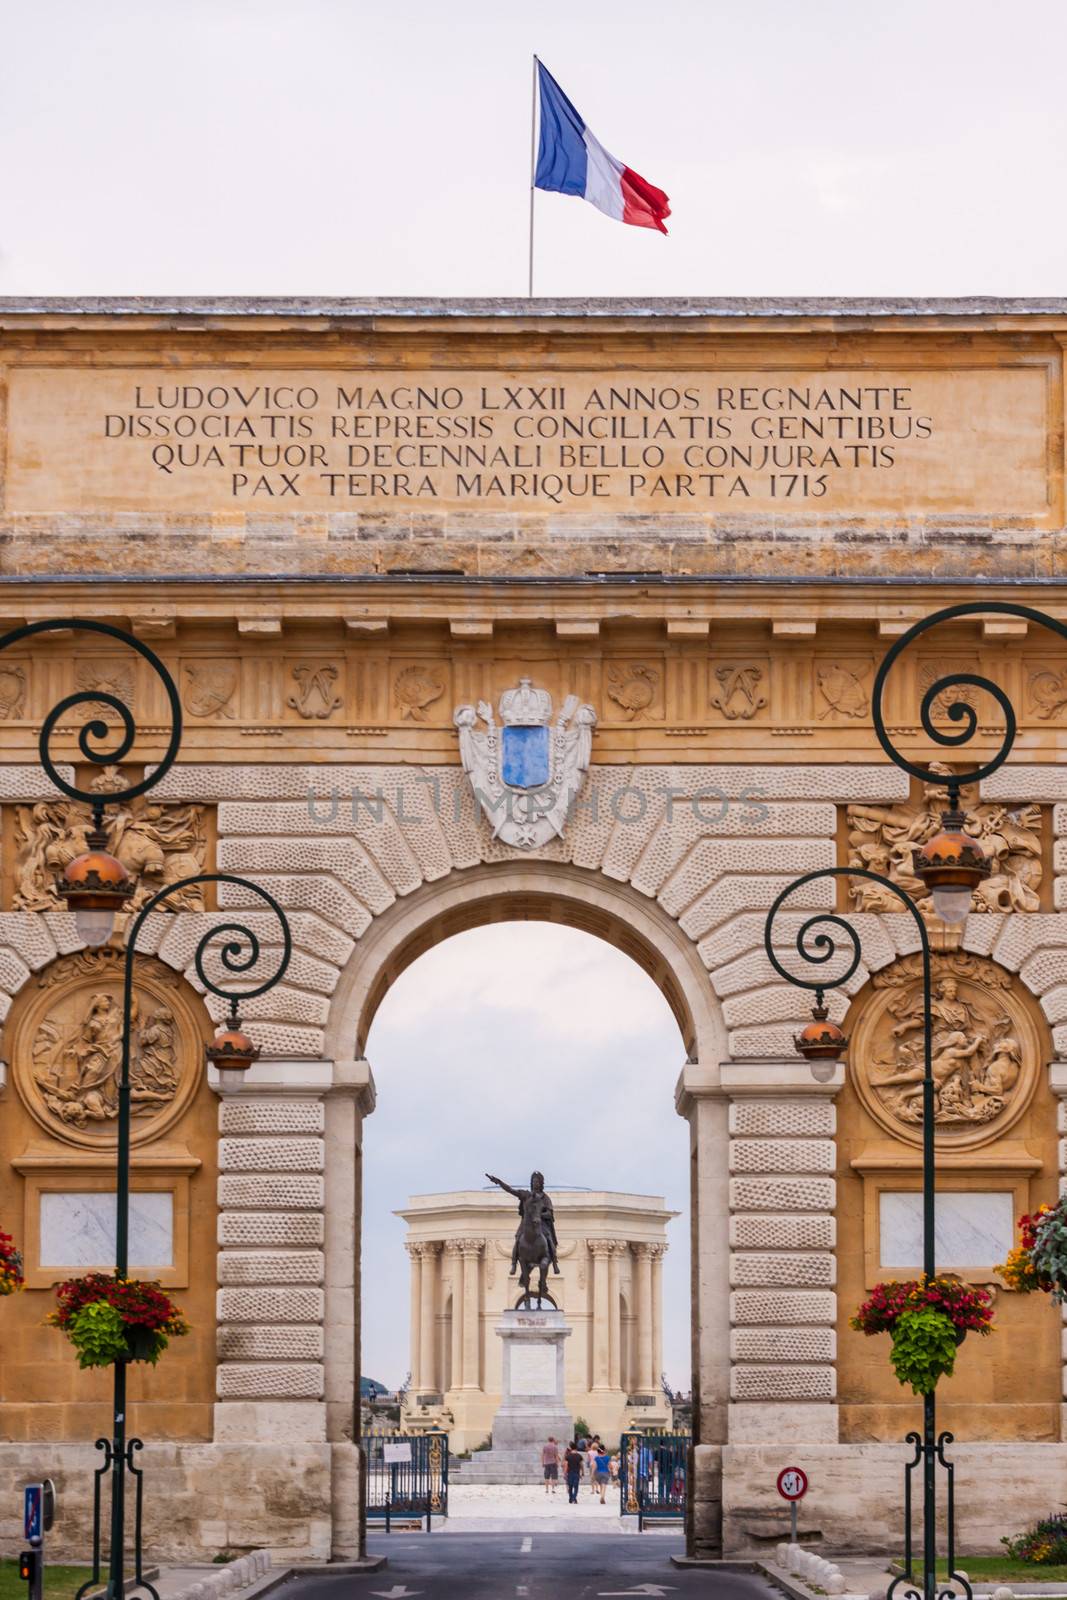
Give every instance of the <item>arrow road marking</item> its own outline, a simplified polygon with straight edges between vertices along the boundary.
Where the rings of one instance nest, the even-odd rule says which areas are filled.
[[[528,1536],[523,1538],[520,1548],[520,1553],[524,1554],[532,1552],[532,1537]]]
[[[665,1596],[670,1592],[674,1592],[675,1586],[666,1586],[653,1583],[645,1583],[624,1591],[600,1591],[598,1596],[603,1597],[638,1596]]]
[[[423,1591],[410,1591],[405,1585],[397,1584],[387,1591],[371,1591],[370,1593],[380,1600],[409,1600]]]

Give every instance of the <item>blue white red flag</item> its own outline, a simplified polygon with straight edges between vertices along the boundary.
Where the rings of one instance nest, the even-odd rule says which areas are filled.
[[[667,234],[664,219],[670,215],[668,196],[611,154],[598,141],[554,78],[538,59],[540,114],[540,136],[534,183],[536,188],[583,197],[610,217],[632,225],[653,228]]]

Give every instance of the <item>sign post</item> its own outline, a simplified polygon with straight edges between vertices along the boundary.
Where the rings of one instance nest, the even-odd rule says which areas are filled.
[[[777,1493],[789,1502],[791,1517],[791,1543],[797,1543],[798,1512],[798,1503],[806,1493],[809,1486],[806,1474],[799,1467],[787,1467],[780,1472],[777,1479]]]
[[[35,1483],[24,1486],[24,1536],[30,1548],[20,1557],[20,1574],[28,1584],[30,1600],[42,1600],[44,1568],[44,1527],[52,1525],[49,1517],[46,1521],[44,1484]],[[49,1480],[49,1487],[52,1491],[51,1500],[54,1507],[54,1489]]]

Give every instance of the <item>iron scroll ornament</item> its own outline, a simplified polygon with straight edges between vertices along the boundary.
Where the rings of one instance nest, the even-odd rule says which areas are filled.
[[[126,802],[150,790],[167,774],[177,758],[182,736],[182,711],[177,687],[168,669],[153,650],[128,632],[108,623],[92,619],[72,618],[35,621],[0,636],[0,652],[45,632],[76,631],[95,633],[111,639],[136,652],[148,663],[162,684],[168,700],[171,728],[166,750],[158,763],[140,781],[103,795],[82,789],[62,775],[51,755],[51,740],[63,718],[77,707],[104,705],[116,713],[121,723],[121,733],[96,716],[85,723],[78,734],[78,747],[83,758],[95,766],[118,765],[128,756],[138,732],[131,710],[119,697],[101,688],[79,690],[63,698],[44,716],[37,745],[41,764],[52,783],[65,795],[90,807],[96,827],[100,826],[105,806]],[[105,750],[100,747],[106,739],[113,746]]]
[[[888,675],[900,655],[914,640],[935,626],[964,617],[993,614],[1015,617],[1039,624],[1067,641],[1067,625],[1037,609],[1013,602],[977,601],[944,608],[920,620],[899,637],[887,651],[876,672],[871,695],[872,722],[882,748],[895,766],[926,783],[933,783],[948,790],[950,811],[957,811],[961,787],[981,781],[999,769],[1012,751],[1017,731],[1017,718],[1009,697],[1001,687],[983,676],[966,672],[951,672],[931,683],[923,695],[920,707],[921,730],[936,744],[949,751],[968,744],[978,730],[978,716],[973,706],[960,698],[946,702],[947,718],[963,725],[955,732],[935,726],[932,715],[934,703],[949,694],[953,688],[977,688],[990,696],[1000,708],[1005,724],[998,750],[989,760],[961,774],[944,775],[907,758],[898,750],[888,734],[883,713],[883,698]]]

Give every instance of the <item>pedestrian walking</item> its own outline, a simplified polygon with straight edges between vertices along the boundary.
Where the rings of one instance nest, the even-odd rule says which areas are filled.
[[[599,1490],[600,1504],[605,1504],[605,1493],[610,1480],[610,1466],[611,1458],[606,1446],[600,1444],[595,1459],[594,1482],[594,1488]]]
[[[579,1447],[577,1440],[572,1440],[565,1451],[564,1462],[566,1483],[568,1494],[568,1503],[573,1504],[578,1504],[579,1489],[585,1461],[583,1452]]]
[[[586,1453],[586,1465],[590,1483],[591,1493],[595,1493],[595,1462],[600,1443],[598,1436],[594,1436],[590,1441]]]
[[[559,1475],[560,1455],[559,1446],[554,1436],[550,1436],[542,1449],[542,1462],[546,1494],[555,1494]]]

